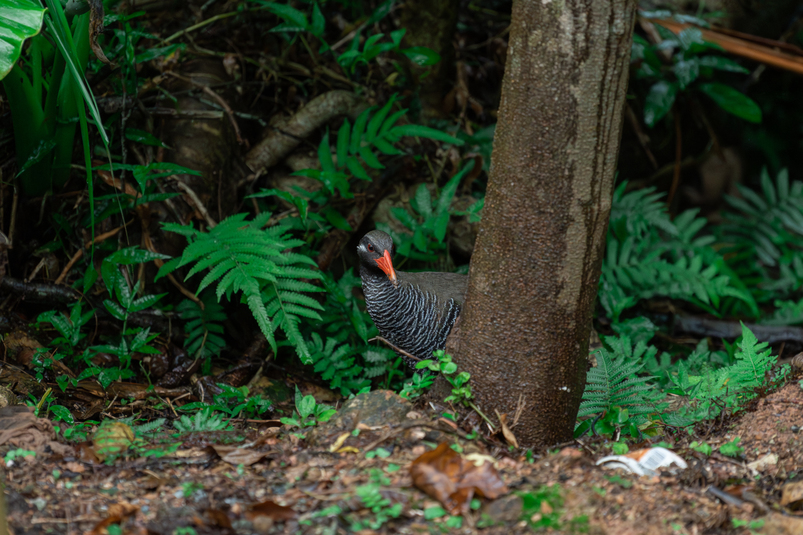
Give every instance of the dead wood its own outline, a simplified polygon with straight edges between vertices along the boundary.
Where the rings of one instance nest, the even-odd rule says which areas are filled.
[[[365,104],[362,98],[352,92],[341,90],[335,90],[316,97],[289,119],[286,124],[273,130],[246,155],[246,163],[250,169],[256,172],[275,165],[304,139],[336,116],[345,115],[354,115],[363,111]]]
[[[741,323],[734,321],[726,321],[700,317],[677,315],[674,324],[675,330],[699,336],[735,339],[742,335]],[[788,326],[745,324],[754,334],[759,341],[773,343],[785,341],[792,341],[803,343],[803,328]]]

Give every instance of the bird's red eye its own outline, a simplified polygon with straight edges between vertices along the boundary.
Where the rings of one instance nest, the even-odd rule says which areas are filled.
[[[370,252],[374,252],[374,247],[371,243],[367,244],[367,250]]]

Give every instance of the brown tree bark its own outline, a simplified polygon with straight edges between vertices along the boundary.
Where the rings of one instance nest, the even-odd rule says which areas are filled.
[[[623,116],[636,0],[537,1],[514,0],[510,42],[483,218],[471,263],[469,286],[460,326],[462,334],[455,350],[460,369],[470,372],[476,403],[492,419],[496,411],[507,414],[509,424],[520,407],[520,418],[513,430],[522,447],[546,446],[570,439],[585,383],[588,342],[608,222]]]

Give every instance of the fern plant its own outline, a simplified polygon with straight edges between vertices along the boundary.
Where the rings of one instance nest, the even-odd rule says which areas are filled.
[[[377,111],[372,107],[360,114],[353,125],[346,119],[338,132],[336,143],[336,160],[332,157],[328,132],[324,135],[317,152],[322,169],[307,169],[298,171],[293,174],[320,180],[331,196],[338,192],[344,198],[353,198],[348,181],[353,177],[364,180],[372,180],[367,168],[377,170],[385,168],[376,153],[390,156],[404,154],[396,145],[402,137],[420,137],[462,146],[462,141],[439,130],[420,125],[407,124],[401,125],[397,124],[406,113],[406,108],[391,113],[397,95],[393,95],[385,106]]]
[[[736,268],[760,275],[759,285],[763,292],[756,292],[759,300],[769,300],[798,289],[803,285],[803,261],[800,256],[803,251],[803,183],[798,181],[790,183],[787,169],[781,170],[774,182],[765,167],[761,175],[761,194],[739,184],[740,197],[726,196],[726,200],[733,210],[725,213],[725,223],[721,228],[722,239],[728,246],[725,250]]]
[[[223,419],[223,416],[214,412],[212,408],[208,407],[196,412],[194,416],[183,415],[177,420],[173,421],[174,428],[180,433],[215,431],[219,431],[231,429],[228,421]]]
[[[763,386],[771,387],[781,383],[789,373],[789,365],[783,365],[776,370],[768,382],[778,357],[773,357],[767,343],[759,343],[753,333],[742,324],[742,336],[735,354],[735,363],[715,370],[703,370],[698,376],[691,373],[691,366],[679,361],[676,374],[672,378],[675,388],[671,393],[684,396],[688,399],[688,403],[666,419],[667,423],[680,426],[690,425],[699,421],[717,417],[723,410],[738,411],[749,401],[757,396],[757,389]]]
[[[188,299],[181,302],[176,308],[185,322],[186,338],[183,346],[194,358],[207,360],[220,354],[226,345],[222,335],[224,331],[222,324],[226,317],[223,307],[217,302],[209,298],[209,294],[204,294],[203,301],[203,308],[197,303]]]
[[[299,330],[300,318],[320,320],[319,310],[323,309],[316,300],[302,292],[321,292],[320,288],[302,279],[320,279],[320,273],[312,268],[316,263],[305,255],[285,251],[305,244],[302,240],[290,238],[283,227],[274,226],[263,230],[272,214],[262,213],[249,222],[245,221],[247,214],[236,214],[205,232],[186,226],[169,223],[164,225],[164,230],[184,235],[189,242],[181,256],[165,263],[157,275],[157,279],[184,265],[193,264],[186,278],[209,269],[198,285],[197,294],[215,282],[218,301],[225,293],[230,299],[235,292],[241,294],[274,352],[277,348],[274,332],[280,326],[304,364],[312,363],[309,349]]]
[[[390,376],[403,375],[394,364],[395,353],[388,348],[368,345],[368,340],[379,333],[367,313],[359,307],[353,291],[362,284],[350,267],[337,282],[328,274],[323,274],[323,285],[327,292],[322,321],[308,325],[308,335],[313,341],[311,354],[315,369],[329,383],[331,388],[339,390],[343,395],[353,394],[370,385],[372,380],[386,373]]]
[[[615,189],[607,245],[599,286],[600,303],[614,323],[618,323],[622,312],[636,305],[639,300],[662,296],[690,301],[714,314],[721,308],[724,297],[742,301],[755,316],[759,310],[752,296],[735,272],[727,265],[722,257],[712,246],[714,239],[711,235],[698,235],[706,222],[693,210],[682,213],[674,221],[670,220],[664,204],[659,201],[661,196],[652,188],[626,193],[626,182]]]
[[[639,427],[649,421],[648,414],[659,412],[667,405],[657,403],[662,395],[651,382],[652,376],[638,376],[644,366],[644,361],[653,357],[657,351],[653,346],[648,347],[642,341],[633,347],[627,335],[619,337],[606,337],[605,342],[610,348],[602,347],[595,352],[597,366],[588,371],[587,382],[578,414],[578,418],[590,418],[578,424],[575,431],[576,437],[590,430],[600,433],[612,433],[618,428],[634,437],[641,434]]]
[[[447,247],[444,242],[446,235],[451,214],[451,204],[458,187],[463,177],[475,166],[473,159],[443,186],[434,200],[426,183],[419,185],[415,195],[409,202],[413,210],[413,215],[405,207],[395,207],[391,209],[392,215],[408,229],[410,233],[403,233],[395,232],[390,226],[381,224],[377,227],[392,235],[397,248],[397,254],[413,259],[433,262],[438,260],[438,254],[446,251]]]

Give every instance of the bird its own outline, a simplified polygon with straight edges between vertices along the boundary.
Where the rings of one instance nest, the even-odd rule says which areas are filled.
[[[367,233],[358,243],[359,270],[368,313],[378,328],[380,335],[390,343],[408,366],[413,367],[421,360],[431,359],[433,351],[445,348],[446,340],[460,313],[463,304],[468,282],[468,275],[443,272],[404,272],[395,270],[393,263],[395,248],[392,237],[383,231],[374,230]]]

